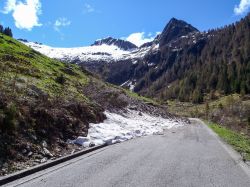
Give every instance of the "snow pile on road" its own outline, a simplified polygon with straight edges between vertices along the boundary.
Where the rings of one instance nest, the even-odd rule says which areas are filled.
[[[129,110],[126,114],[122,115],[108,112],[105,112],[107,119],[103,123],[97,124],[90,124],[90,127],[88,137],[79,137],[73,142],[76,144],[81,145],[85,147],[89,147],[94,144],[97,145],[109,144],[113,144],[123,142],[134,138],[139,137],[150,135],[154,135],[162,133],[164,129],[169,129],[175,127],[179,127],[184,125],[184,123],[180,121],[171,119],[165,119],[161,117],[157,117],[153,116],[147,114]]]

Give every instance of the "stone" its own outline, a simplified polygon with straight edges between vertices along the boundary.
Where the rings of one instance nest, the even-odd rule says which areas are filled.
[[[22,154],[26,154],[27,152],[26,148],[25,150],[24,148],[22,151]]]
[[[30,151],[27,156],[29,157],[33,155],[33,152]]]
[[[44,154],[45,156],[49,157],[53,157],[53,153],[52,155],[49,150],[45,148],[43,148]]]
[[[31,135],[31,138],[36,141],[37,139],[38,138],[34,135]]]
[[[94,147],[95,145],[95,143],[91,142],[90,141],[89,147]]]
[[[48,146],[46,141],[43,141],[42,143],[42,147],[47,148]]]
[[[44,163],[47,162],[47,158],[46,157],[41,160],[40,159],[40,163]]]

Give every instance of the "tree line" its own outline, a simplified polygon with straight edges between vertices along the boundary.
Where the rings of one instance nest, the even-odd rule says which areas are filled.
[[[11,28],[8,27],[4,28],[1,24],[0,26],[0,33],[4,34],[8,36],[13,37],[13,34]]]
[[[179,99],[180,101],[184,101],[198,103],[202,103],[205,95],[209,95],[212,99],[216,94],[228,95],[233,93],[246,94],[250,94],[250,14],[238,22],[222,28],[208,31],[205,35],[206,37],[201,38],[197,43],[188,46],[187,43],[179,44],[182,50],[178,51],[174,51],[170,48],[161,49],[160,56],[160,60],[157,66],[159,67],[150,69],[138,83],[135,89],[138,92],[148,96],[161,98],[162,100],[173,99]]]

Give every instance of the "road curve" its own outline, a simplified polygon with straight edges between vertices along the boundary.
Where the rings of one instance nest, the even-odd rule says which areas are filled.
[[[245,165],[237,158],[237,154],[220,141],[218,137],[199,120],[192,120],[192,124],[184,127],[167,131],[163,135],[153,136],[135,139],[121,144],[117,144],[97,151],[68,162],[35,174],[20,180],[13,182],[7,186],[39,187],[126,187],[176,187],[225,187],[250,187],[250,181],[249,168]]]

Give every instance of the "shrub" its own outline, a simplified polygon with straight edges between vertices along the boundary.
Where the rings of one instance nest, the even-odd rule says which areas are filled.
[[[17,110],[15,105],[11,103],[12,104],[10,104],[4,109],[2,113],[3,113],[1,123],[2,123],[0,127],[2,132],[13,133],[15,132],[16,128],[16,120]]]
[[[63,85],[65,84],[66,80],[65,76],[62,74],[56,78],[56,82]]]

